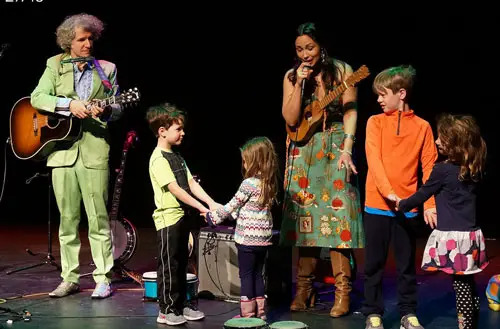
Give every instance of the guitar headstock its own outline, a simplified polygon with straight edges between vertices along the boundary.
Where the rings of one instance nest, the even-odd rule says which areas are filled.
[[[137,133],[133,130],[132,130],[128,132],[123,146],[123,150],[124,152],[128,151],[129,148],[133,146],[134,142],[135,142],[138,140]]]
[[[130,89],[121,92],[121,93],[118,97],[117,95],[118,100],[117,101],[122,104],[124,105],[136,103],[140,100],[140,93],[137,87]]]
[[[359,69],[354,72],[351,76],[349,76],[345,82],[348,85],[352,87],[353,86],[357,83],[365,78],[370,75],[370,73],[368,68],[366,65],[362,65]]]

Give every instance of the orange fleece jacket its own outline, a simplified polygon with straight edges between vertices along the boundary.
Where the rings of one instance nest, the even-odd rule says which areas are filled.
[[[394,210],[394,204],[385,198],[393,192],[401,198],[407,198],[417,191],[418,169],[419,162],[421,163],[423,175],[423,182],[427,181],[437,157],[437,153],[431,128],[428,122],[417,116],[411,110],[407,112],[396,111],[390,114],[383,113],[371,116],[367,122],[365,147],[368,166],[368,172],[366,182],[366,191],[365,206],[385,210]],[[433,196],[424,205],[425,210],[435,207],[435,201]]]

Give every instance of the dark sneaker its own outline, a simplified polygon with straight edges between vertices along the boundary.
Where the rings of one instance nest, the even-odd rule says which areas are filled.
[[[111,296],[112,291],[111,288],[111,284],[104,282],[101,282],[97,283],[95,288],[91,296],[91,298],[96,299],[103,299]]]
[[[80,288],[78,284],[71,282],[66,282],[64,281],[60,283],[56,289],[49,293],[50,298],[51,297],[63,297],[80,291]]]
[[[194,305],[187,305],[183,310],[183,315],[186,320],[193,321],[200,320],[204,318],[205,316],[205,314],[201,311]]]
[[[180,325],[186,323],[187,321],[184,317],[177,312],[172,312],[165,314],[160,311],[158,316],[157,319],[157,323],[171,325]]]
[[[420,324],[415,314],[408,314],[401,318],[401,324],[400,329],[424,329],[424,327],[420,325]]]
[[[366,325],[365,329],[384,329],[381,316],[377,314],[369,314],[366,321]]]

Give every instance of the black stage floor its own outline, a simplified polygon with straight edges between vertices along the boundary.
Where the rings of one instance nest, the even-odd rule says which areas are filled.
[[[117,277],[113,286],[115,290],[112,297],[104,300],[92,300],[90,296],[94,283],[90,275],[81,279],[82,292],[60,299],[49,298],[47,294],[60,282],[59,272],[52,265],[45,265],[7,275],[7,272],[21,266],[37,263],[47,252],[47,234],[45,226],[24,226],[20,223],[0,226],[0,328],[104,328],[111,329],[146,328],[167,327],[156,323],[158,308],[156,303],[143,301],[143,291],[140,285],[133,281]],[[274,295],[268,313],[269,323],[286,320],[300,321],[315,329],[355,329],[364,328],[364,318],[357,313],[363,300],[362,289],[363,250],[357,250],[358,274],[352,295],[352,314],[335,320],[327,315],[332,304],[332,286],[319,284],[322,291],[320,302],[313,311],[302,313],[292,313],[288,310],[289,300],[286,292],[278,295]],[[426,329],[457,328],[453,293],[450,277],[442,273],[431,274],[418,270],[419,292],[419,319]],[[484,289],[491,275],[500,273],[500,241],[487,239],[488,252],[491,262],[487,270],[476,276],[481,300],[480,328],[500,328],[500,314],[489,310],[484,293]],[[199,322],[189,322],[180,328],[194,328],[219,329],[223,327],[223,323],[238,313],[238,304],[224,301],[200,299],[199,306],[206,314],[206,318]],[[153,228],[139,228],[138,233],[138,248],[126,266],[139,274],[154,270],[156,260],[155,233]],[[391,256],[388,262],[384,282],[384,292],[386,300],[386,313],[384,317],[384,325],[386,329],[399,328],[399,316],[397,307],[394,264]],[[82,248],[81,255],[82,273],[91,272],[90,255],[86,233],[82,231]],[[59,261],[59,248],[57,240],[57,229],[53,229],[54,234],[53,251],[56,261]],[[24,309],[32,314],[30,322],[25,322],[17,316]],[[417,255],[421,255],[424,240],[419,238]],[[36,256],[28,255],[26,248],[41,253]],[[15,320],[12,324],[7,324],[8,319]]]

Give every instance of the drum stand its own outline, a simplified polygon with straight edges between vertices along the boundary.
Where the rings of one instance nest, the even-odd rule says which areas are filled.
[[[114,263],[112,269],[113,272],[121,277],[122,280],[128,278],[129,278],[136,282],[142,286],[142,275],[126,267],[125,264],[132,256],[134,252],[137,245],[137,232],[135,228],[131,222],[124,218],[120,216],[122,223],[127,223],[130,225],[129,229],[125,228],[127,237],[127,248],[129,248],[128,242],[129,244],[130,234],[133,236],[133,242],[132,251],[128,250],[129,254],[125,255],[123,252],[117,259],[114,259]],[[83,277],[92,275],[92,272],[80,274],[80,277]],[[113,228],[111,228],[112,245],[114,245],[113,240]],[[114,220],[109,221],[114,222],[116,226],[118,221]],[[95,266],[93,260],[90,264],[91,266]],[[127,230],[130,229],[130,231]]]
[[[32,180],[38,177],[47,177],[48,181],[48,208],[47,212],[48,234],[48,249],[47,254],[42,262],[14,269],[5,273],[8,275],[21,271],[41,266],[46,264],[51,265],[55,267],[61,272],[61,267],[56,263],[54,258],[52,254],[52,243],[51,220],[51,206],[52,188],[52,184],[51,180],[50,173],[35,173],[35,175],[31,177],[26,180],[26,184],[30,184]],[[26,252],[33,256],[40,254],[38,253],[34,253],[28,248],[26,248]]]
[[[119,261],[115,260],[112,270],[114,272],[119,275],[123,278],[129,278],[136,282],[142,286],[142,275],[129,269],[123,264]],[[80,277],[83,277],[92,275],[92,272],[88,272],[90,273],[86,273],[80,274]],[[95,266],[93,262],[89,265]]]
[[[127,268],[125,265],[118,262],[115,262],[113,269],[114,272],[118,274],[125,278],[127,277],[131,279],[142,286],[142,275]]]

